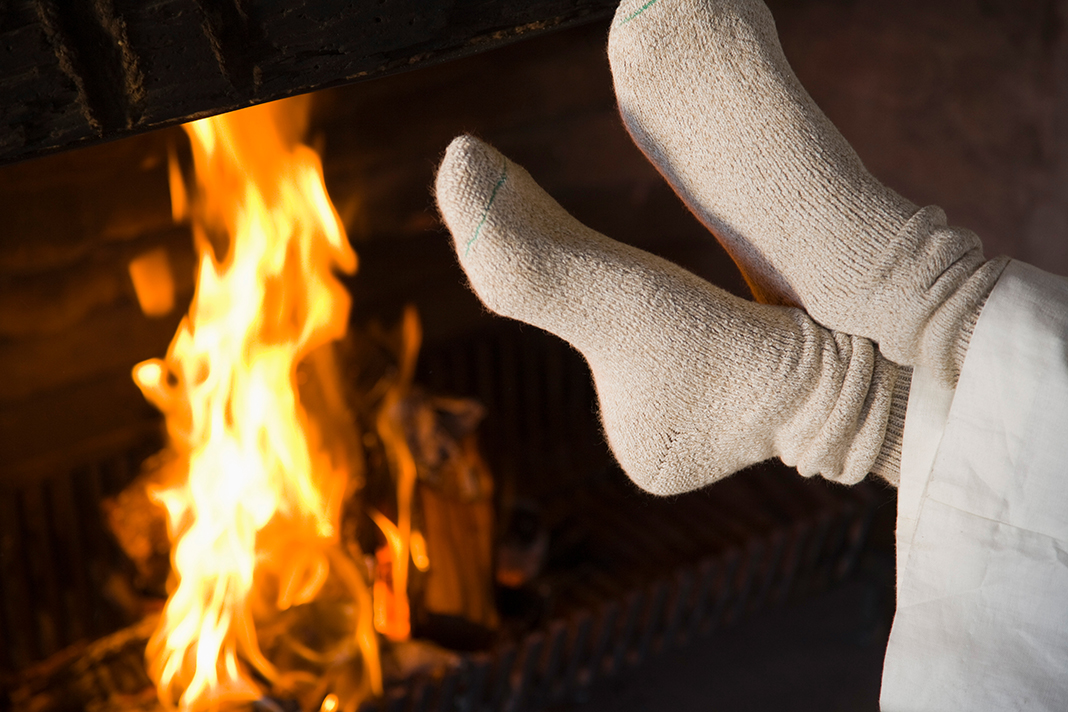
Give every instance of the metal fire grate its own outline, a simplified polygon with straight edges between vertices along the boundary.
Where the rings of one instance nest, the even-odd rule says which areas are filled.
[[[681,645],[761,609],[829,586],[849,574],[863,549],[883,488],[868,482],[850,489],[821,480],[806,480],[780,464],[767,463],[698,492],[666,499],[639,492],[614,466],[600,434],[588,368],[567,344],[536,331],[508,326],[482,339],[468,339],[426,356],[423,376],[431,385],[480,398],[489,408],[484,442],[494,469],[524,496],[541,503],[552,534],[548,565],[532,586],[545,605],[537,628],[503,641],[490,652],[464,655],[451,673],[411,679],[363,709],[387,712],[457,712],[534,710],[583,697],[594,683],[636,668],[656,653]]]
[[[579,356],[564,343],[535,331],[510,325],[453,343],[427,347],[420,380],[431,387],[479,398],[488,406],[482,441],[497,481],[503,520],[516,502],[534,502],[550,542],[542,571],[527,587],[536,600],[534,616],[508,623],[492,650],[458,655],[448,672],[414,677],[364,708],[394,712],[536,709],[581,696],[593,683],[639,666],[645,659],[791,596],[826,587],[848,573],[862,549],[881,491],[875,484],[844,488],[819,480],[805,480],[780,466],[763,465],[698,492],[669,499],[642,494],[614,466],[599,431],[588,370]],[[118,691],[152,707],[136,693],[148,681],[139,665],[146,635],[121,633],[93,644],[85,643],[127,624],[112,574],[124,564],[104,527],[99,510],[101,498],[122,489],[157,444],[143,437],[137,446],[107,461],[41,478],[0,495],[0,708],[19,707],[11,690],[52,690],[69,683],[72,690],[59,696],[65,709],[100,708],[103,698]],[[89,670],[85,658],[117,659],[130,674],[119,684]],[[37,682],[28,682],[25,669],[51,655],[46,667],[35,666]]]
[[[0,485],[0,692],[15,672],[48,657],[73,644],[109,633],[132,621],[122,607],[127,593],[120,585],[121,577],[115,575],[128,565],[103,523],[100,507],[102,500],[121,491],[138,473],[141,461],[159,449],[158,438],[140,433],[137,444],[118,455],[70,470],[41,475],[15,485]]]
[[[487,652],[464,656],[450,674],[416,679],[389,690],[384,699],[365,705],[364,712],[438,712],[535,710],[584,697],[593,684],[639,667],[647,659],[791,597],[827,587],[849,574],[862,550],[878,498],[878,487],[865,484],[848,490],[810,481],[772,468],[751,472],[701,492],[657,502],[610,481],[587,490],[576,504],[585,513],[569,525],[589,542],[584,563],[567,571],[550,572],[541,583],[547,595],[563,602],[557,614],[536,630]]]

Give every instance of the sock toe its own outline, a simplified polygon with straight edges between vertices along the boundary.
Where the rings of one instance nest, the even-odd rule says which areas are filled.
[[[524,169],[510,161],[492,147],[471,136],[460,136],[449,145],[437,176],[435,187],[439,209],[452,235],[458,259],[473,289],[487,307],[498,314],[527,322],[567,338],[572,321],[565,289],[569,282],[564,273],[572,261],[570,252],[560,249],[562,238],[585,230],[538,186]]]
[[[461,135],[453,140],[447,148],[436,177],[435,190],[440,210],[453,235],[458,254],[466,257],[479,237],[497,193],[507,180],[508,160],[492,147],[470,135]]]

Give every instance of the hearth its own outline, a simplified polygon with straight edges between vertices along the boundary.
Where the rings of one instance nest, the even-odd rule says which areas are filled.
[[[507,326],[428,349],[420,371],[428,384],[483,399],[489,414],[483,434],[487,458],[505,486],[523,490],[504,496],[505,522],[497,545],[536,560],[533,576],[496,589],[503,625],[490,639],[431,621],[415,627],[416,638],[426,635],[453,650],[387,687],[385,697],[364,704],[366,710],[494,710],[539,709],[580,697],[601,680],[638,669],[648,657],[696,640],[749,615],[835,584],[853,571],[866,544],[876,510],[886,506],[886,489],[868,483],[849,489],[800,478],[783,467],[768,464],[697,493],[664,500],[638,492],[611,463],[598,439],[585,363],[564,344],[548,336]],[[38,564],[21,579],[5,577],[6,611],[24,604],[38,621],[55,620],[60,636],[101,624],[95,614],[114,606],[91,585],[101,549],[112,555],[92,497],[134,475],[140,454],[154,452],[148,441],[141,450],[51,479],[42,489],[51,508],[29,510],[36,494],[25,491],[9,507],[21,505],[23,526],[31,516],[44,521],[19,528],[26,559]],[[154,709],[154,692],[141,664],[151,620],[89,642],[88,638],[22,675],[23,683],[12,692],[15,709],[33,708]],[[12,643],[42,642],[42,631],[28,619],[22,629],[5,629],[10,655]],[[64,549],[78,529],[90,533],[76,553]],[[40,582],[52,594],[36,600],[28,591]],[[63,600],[88,599],[76,610],[64,608]],[[546,539],[543,553],[537,553],[539,537]]]

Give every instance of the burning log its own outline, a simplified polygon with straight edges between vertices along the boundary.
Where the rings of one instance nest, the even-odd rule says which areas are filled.
[[[160,622],[147,647],[148,668],[164,705],[196,709],[256,701],[269,690],[308,700],[333,678],[349,681],[340,709],[353,710],[364,696],[382,690],[378,648],[370,620],[371,601],[362,572],[340,547],[340,507],[347,491],[361,484],[345,405],[339,396],[330,344],[344,335],[350,300],[334,271],[354,272],[357,260],[326,192],[319,157],[299,140],[306,127],[308,101],[293,101],[188,124],[197,178],[195,199],[187,207],[180,172],[172,171],[175,218],[191,218],[199,258],[196,293],[165,358],[139,363],[132,376],[147,398],[165,414],[173,463],[162,483],[149,494],[166,509],[174,572]]]
[[[132,583],[135,589],[153,595],[165,597],[167,580],[170,573],[170,557],[171,547],[166,524],[166,512],[150,495],[150,488],[159,486],[161,473],[169,460],[165,451],[144,462],[142,473],[126,489],[102,502],[102,510],[108,526],[120,547],[134,566],[136,575]]]
[[[144,669],[144,653],[148,639],[157,623],[157,616],[148,616],[138,623],[89,644],[80,644],[69,647],[40,664],[20,673],[20,682],[8,696],[13,709],[37,712],[65,712],[69,710],[93,710],[97,712],[154,712],[161,710],[154,687]]]
[[[190,709],[251,701],[277,693],[312,709],[328,691],[345,711],[382,689],[377,632],[393,642],[408,640],[412,628],[410,593],[418,598],[420,620],[449,617],[488,632],[498,624],[493,598],[493,486],[474,434],[483,412],[476,402],[432,396],[412,384],[422,331],[414,309],[407,312],[391,342],[392,361],[357,402],[367,419],[357,422],[343,396],[334,342],[345,335],[350,299],[334,273],[355,271],[356,257],[326,192],[318,156],[299,140],[307,127],[307,100],[268,106],[188,124],[196,180],[192,190],[172,156],[171,190],[174,219],[191,222],[198,258],[194,298],[165,356],[138,364],[132,375],[146,398],[166,415],[167,445],[137,482],[104,505],[106,520],[135,572],[125,594],[131,615],[143,614],[142,593],[169,594],[157,627],[147,646],[148,669],[164,705]],[[130,262],[139,301],[147,313],[160,315],[174,306],[174,286],[164,251]],[[383,486],[369,487],[365,451],[376,450]],[[364,551],[374,551],[378,566],[363,570]],[[341,512],[355,512],[357,525],[346,529]]]
[[[404,404],[410,429],[409,434],[419,471],[418,489],[429,561],[422,599],[426,614],[457,617],[490,629],[495,628],[498,621],[492,592],[494,521],[492,476],[479,450],[476,430],[485,410],[474,400],[435,397],[416,389]]]
[[[280,594],[272,585],[259,590],[260,603],[253,602],[260,650],[278,670],[286,670],[270,685],[272,694],[299,698],[303,708],[316,708],[325,694],[340,694],[339,700],[359,698],[358,691],[348,689],[360,676],[360,656],[350,632],[357,626],[346,580],[363,578],[352,562],[364,559],[361,552],[377,550],[375,590],[377,606],[391,606],[389,615],[400,616],[399,592],[415,598],[415,615],[405,612],[404,626],[414,623],[420,631],[462,649],[487,645],[498,622],[493,586],[494,505],[492,476],[479,450],[477,431],[486,411],[475,400],[435,395],[411,382],[420,333],[416,312],[408,311],[399,328],[388,334],[377,328],[347,341],[341,363],[330,346],[311,353],[298,370],[302,401],[334,415],[332,440],[340,442],[347,458],[362,465],[344,497],[342,537],[350,556],[331,557],[331,574],[313,601],[278,609],[271,601]],[[174,452],[165,451],[146,461],[142,474],[124,491],[103,503],[108,525],[136,571],[132,586],[140,593],[163,595],[169,575],[172,545],[167,533],[166,513],[156,494],[184,463]],[[454,664],[454,656],[421,641],[407,641],[407,631],[387,650],[387,671],[399,677],[428,669],[443,670]],[[360,541],[374,531],[367,521],[368,501],[393,516],[373,515],[383,532],[398,533],[398,474],[407,468],[410,476],[408,535],[402,548]],[[346,417],[348,406],[320,384],[352,378],[357,418]],[[396,585],[397,553],[415,567],[402,592]],[[388,637],[394,630],[383,624],[379,630]],[[363,431],[368,433],[361,443],[354,434]],[[363,473],[364,454],[371,466]]]
[[[363,550],[377,550],[376,614],[380,631],[397,641],[407,637],[409,625],[414,622],[421,632],[436,638],[442,629],[464,629],[483,642],[498,623],[493,591],[494,500],[492,476],[479,451],[477,429],[484,416],[484,408],[474,400],[440,396],[412,383],[421,330],[414,308],[407,308],[398,326],[390,332],[373,323],[358,337],[346,341],[353,408],[360,414],[367,448],[368,475],[363,497],[376,509],[372,516],[389,545],[363,539]],[[394,618],[410,608],[408,602],[397,604],[401,592],[398,580],[408,581],[407,572],[397,574],[410,561],[417,569],[406,588],[417,604],[415,612],[402,622]],[[350,525],[349,533],[361,529]]]

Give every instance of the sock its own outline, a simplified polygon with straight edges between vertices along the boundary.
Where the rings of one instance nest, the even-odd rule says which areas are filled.
[[[873,179],[853,150],[801,86],[782,53],[771,14],[761,0],[624,0],[616,14],[609,40],[609,54],[621,116],[632,137],[700,220],[714,233],[741,268],[758,302],[798,304],[825,327],[871,338],[886,357],[903,364],[933,367],[947,383],[955,384],[978,312],[1008,260],[985,261],[979,239],[969,230],[947,227],[944,213],[938,207],[919,208]]]
[[[874,469],[892,482],[896,480],[909,376],[878,353],[869,340],[824,329],[799,309],[758,304],[734,297],[668,261],[606,238],[576,221],[543,191],[524,170],[479,140],[463,135],[450,144],[436,177],[436,195],[440,212],[452,234],[459,261],[477,295],[491,311],[543,328],[568,341],[585,356],[594,377],[606,437],[621,466],[639,486],[664,495],[693,489],[775,455],[807,476],[816,474],[845,483],[857,482]]]

